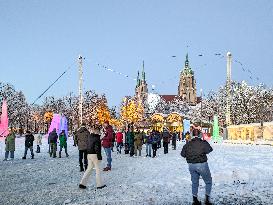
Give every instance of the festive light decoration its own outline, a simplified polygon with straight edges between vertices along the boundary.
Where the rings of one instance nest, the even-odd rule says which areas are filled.
[[[133,99],[128,100],[126,99],[123,106],[121,108],[121,118],[124,122],[131,123],[135,123],[140,122],[143,118],[144,113],[144,109],[141,103],[139,102],[137,102]]]
[[[213,140],[215,141],[219,141],[220,140],[219,131],[218,118],[215,114],[214,118],[213,127]]]
[[[102,103],[98,106],[97,111],[97,117],[99,124],[103,124],[105,121],[109,121],[110,122],[111,117],[110,112],[106,104]]]
[[[8,125],[8,113],[7,104],[6,100],[3,100],[2,109],[1,119],[0,120],[1,120],[0,123],[0,136],[4,136],[4,137],[8,135],[9,134]]]

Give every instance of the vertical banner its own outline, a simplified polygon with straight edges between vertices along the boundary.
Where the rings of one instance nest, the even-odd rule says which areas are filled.
[[[219,131],[218,117],[216,115],[214,116],[213,129],[213,140],[218,142],[220,140]]]
[[[183,128],[183,132],[184,136],[187,132],[190,132],[190,120],[184,119],[183,122],[183,126],[184,130]]]

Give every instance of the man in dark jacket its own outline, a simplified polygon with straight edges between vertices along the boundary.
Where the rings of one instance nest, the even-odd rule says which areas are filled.
[[[50,157],[56,158],[57,145],[58,135],[56,131],[56,129],[55,127],[51,133],[49,133],[48,140],[50,147]]]
[[[86,170],[88,166],[87,153],[87,149],[88,137],[90,134],[90,133],[85,126],[85,123],[83,123],[79,129],[75,134],[75,143],[78,147],[79,153],[79,160],[80,172],[83,172],[85,166],[85,170]],[[84,160],[84,168],[83,165],[83,158]]]
[[[113,135],[113,129],[111,125],[109,125],[109,121],[105,121],[103,125],[105,131],[104,133],[104,137],[102,139],[102,145],[105,151],[107,158],[107,166],[102,170],[105,171],[111,171],[111,165],[112,161],[111,152],[113,151],[111,151]]]
[[[197,200],[198,191],[200,174],[206,185],[206,195],[205,204],[207,205],[211,205],[210,201],[209,199],[212,187],[212,179],[209,167],[207,161],[207,157],[206,155],[213,151],[212,147],[210,145],[207,141],[203,141],[202,139],[198,138],[199,135],[198,130],[194,130],[193,133],[193,139],[183,146],[183,148],[181,152],[181,156],[185,158],[186,158],[191,176],[192,185],[193,205],[201,205],[201,202]]]
[[[165,127],[164,130],[162,134],[163,141],[164,153],[165,154],[169,153],[168,152],[168,147],[169,141],[171,136],[169,132]]]
[[[172,144],[173,150],[176,150],[176,145],[177,137],[178,133],[177,132],[173,132],[172,137]]]
[[[25,137],[25,148],[24,157],[23,155],[22,159],[26,159],[26,157],[28,149],[30,149],[31,153],[31,159],[34,159],[33,147],[34,137],[29,130],[28,132],[27,130]]]

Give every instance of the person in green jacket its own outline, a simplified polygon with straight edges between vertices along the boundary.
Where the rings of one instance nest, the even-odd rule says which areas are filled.
[[[60,149],[59,154],[59,158],[61,158],[61,153],[63,148],[65,149],[66,157],[67,157],[69,156],[67,152],[67,137],[65,133],[65,129],[64,131],[63,129],[59,136]]]
[[[5,145],[6,143],[5,152],[5,157],[4,161],[7,161],[9,156],[9,152],[10,153],[10,157],[12,161],[14,159],[15,143],[15,135],[13,131],[11,130],[13,129],[9,129],[9,133],[7,137],[5,139]]]
[[[129,130],[128,134],[127,132],[127,137],[130,153],[131,158],[133,155],[134,157],[134,140],[135,136],[133,127],[132,126]]]

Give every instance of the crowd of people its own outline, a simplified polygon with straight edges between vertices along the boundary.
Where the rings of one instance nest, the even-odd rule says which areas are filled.
[[[142,156],[142,149],[145,144],[146,151],[146,157],[157,158],[157,151],[163,146],[164,154],[168,154],[169,150],[169,144],[171,143],[173,150],[176,150],[176,141],[185,139],[187,143],[184,146],[181,152],[181,156],[186,158],[191,176],[192,185],[193,205],[198,205],[202,203],[198,199],[199,178],[202,177],[206,185],[206,194],[205,205],[211,205],[210,196],[212,185],[212,180],[210,170],[207,161],[207,155],[213,150],[207,141],[201,139],[199,129],[194,129],[184,135],[182,135],[176,132],[171,132],[165,127],[162,132],[152,130],[147,132],[141,131],[129,124],[127,131],[118,130],[115,133],[112,127],[107,120],[102,126],[94,125],[89,130],[84,123],[82,124],[78,130],[73,133],[74,145],[78,147],[79,155],[79,162],[80,172],[84,172],[83,176],[78,187],[86,190],[89,178],[94,168],[96,171],[96,183],[97,189],[101,189],[107,186],[102,182],[100,165],[102,160],[102,147],[106,155],[107,165],[103,170],[104,172],[111,171],[112,167],[112,152],[117,152],[117,154],[122,154],[122,150],[131,157]],[[50,157],[56,158],[58,146],[59,143],[59,158],[62,158],[62,150],[64,149],[67,158],[69,157],[67,149],[67,135],[63,129],[58,136],[56,129],[48,134],[48,142],[49,148],[48,152]],[[25,151],[22,159],[26,159],[28,150],[30,150],[31,155],[31,159],[34,159],[34,153],[33,149],[34,141],[36,141],[37,148],[36,153],[40,153],[41,151],[40,147],[42,144],[42,132],[34,135],[28,130],[25,135]],[[4,161],[8,160],[9,155],[12,161],[14,159],[15,145],[15,135],[11,128],[9,134],[5,139],[6,149]]]

